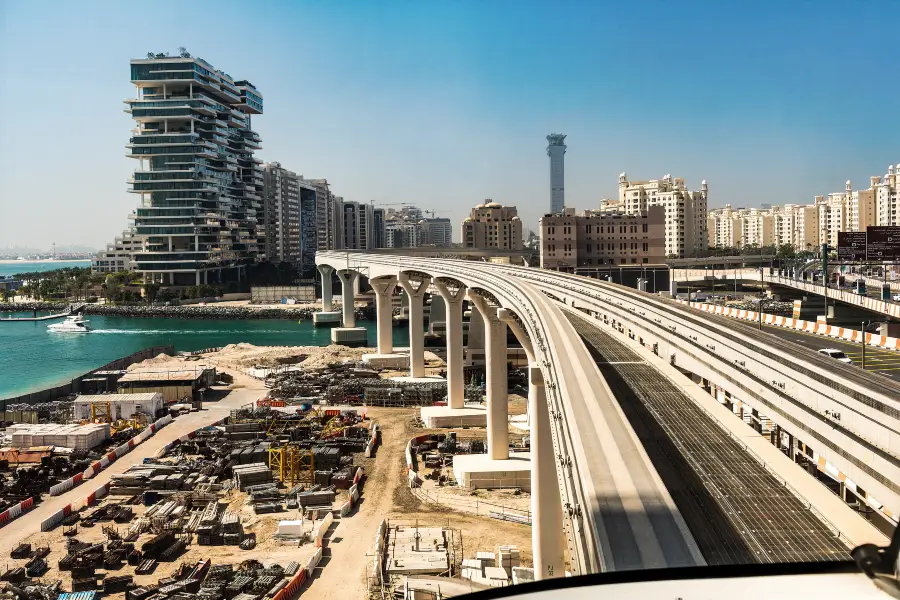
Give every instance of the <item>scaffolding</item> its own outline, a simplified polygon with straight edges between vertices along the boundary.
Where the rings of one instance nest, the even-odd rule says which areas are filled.
[[[90,406],[91,410],[91,423],[113,423],[111,405],[111,401],[101,402],[93,401]]]
[[[315,463],[312,449],[303,449],[293,443],[275,448],[269,448],[269,464],[271,469],[277,473],[280,481],[291,486],[301,483],[315,483]]]

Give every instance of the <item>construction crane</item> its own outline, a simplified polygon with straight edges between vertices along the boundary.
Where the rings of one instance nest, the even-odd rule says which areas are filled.
[[[438,213],[442,213],[453,212],[450,210],[422,210],[423,214],[429,215],[430,214],[432,218],[435,218],[435,214]]]

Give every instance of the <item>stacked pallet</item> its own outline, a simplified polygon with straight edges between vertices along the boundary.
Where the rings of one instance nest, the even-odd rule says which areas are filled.
[[[336,493],[332,486],[323,490],[312,490],[298,494],[297,499],[299,504],[302,508],[326,506],[330,508],[335,499]]]

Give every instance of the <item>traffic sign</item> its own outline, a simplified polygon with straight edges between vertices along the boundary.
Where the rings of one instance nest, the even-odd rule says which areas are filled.
[[[864,262],[866,259],[867,245],[867,232],[838,232],[838,258],[840,262]]]
[[[900,226],[871,226],[867,228],[867,244],[866,259],[869,261],[890,261],[892,262],[900,260]]]

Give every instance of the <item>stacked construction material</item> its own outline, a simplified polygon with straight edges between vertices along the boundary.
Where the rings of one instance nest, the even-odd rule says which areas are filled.
[[[499,545],[497,555],[499,563],[498,566],[503,569],[504,569],[508,577],[512,575],[512,569],[520,566],[520,553],[516,545]]]
[[[313,507],[321,507],[326,506],[330,508],[334,502],[336,493],[333,487],[323,489],[319,489],[313,488],[309,491],[298,494],[297,499],[299,504],[302,508]]]
[[[239,545],[243,538],[243,530],[238,515],[232,512],[226,511],[223,515],[221,521],[221,528],[223,535],[225,545]]]
[[[64,425],[56,424],[14,424],[7,428],[7,433],[12,433],[12,446],[22,448],[26,447],[52,445],[80,450],[87,450],[99,446],[110,437],[110,424],[88,424],[84,425],[68,424]]]
[[[158,559],[162,553],[174,544],[176,540],[174,534],[170,532],[164,532],[155,536],[143,544],[141,548],[142,555],[146,559],[151,558]]]
[[[235,441],[262,439],[265,434],[262,430],[260,422],[252,422],[250,423],[240,423],[230,424],[225,426],[225,437],[230,440]]]
[[[499,567],[485,567],[485,578],[491,587],[504,587],[508,585],[509,576],[507,574],[505,570]]]
[[[128,575],[121,576],[105,577],[103,583],[103,590],[105,594],[110,594],[119,593],[126,590],[133,583],[133,577]]]
[[[339,467],[340,463],[340,451],[338,448],[318,445],[313,449],[314,459],[314,463],[317,469],[329,471],[333,470]]]
[[[354,473],[353,467],[340,470],[334,473],[331,478],[331,485],[338,489],[343,489],[341,490],[349,489],[352,484]]]
[[[271,482],[273,478],[271,470],[263,463],[254,463],[245,465],[236,465],[233,467],[234,485],[241,491],[245,491],[246,488],[252,485]]]
[[[484,577],[484,569],[481,561],[477,559],[463,559],[462,564],[461,575],[462,579],[477,580]]]

